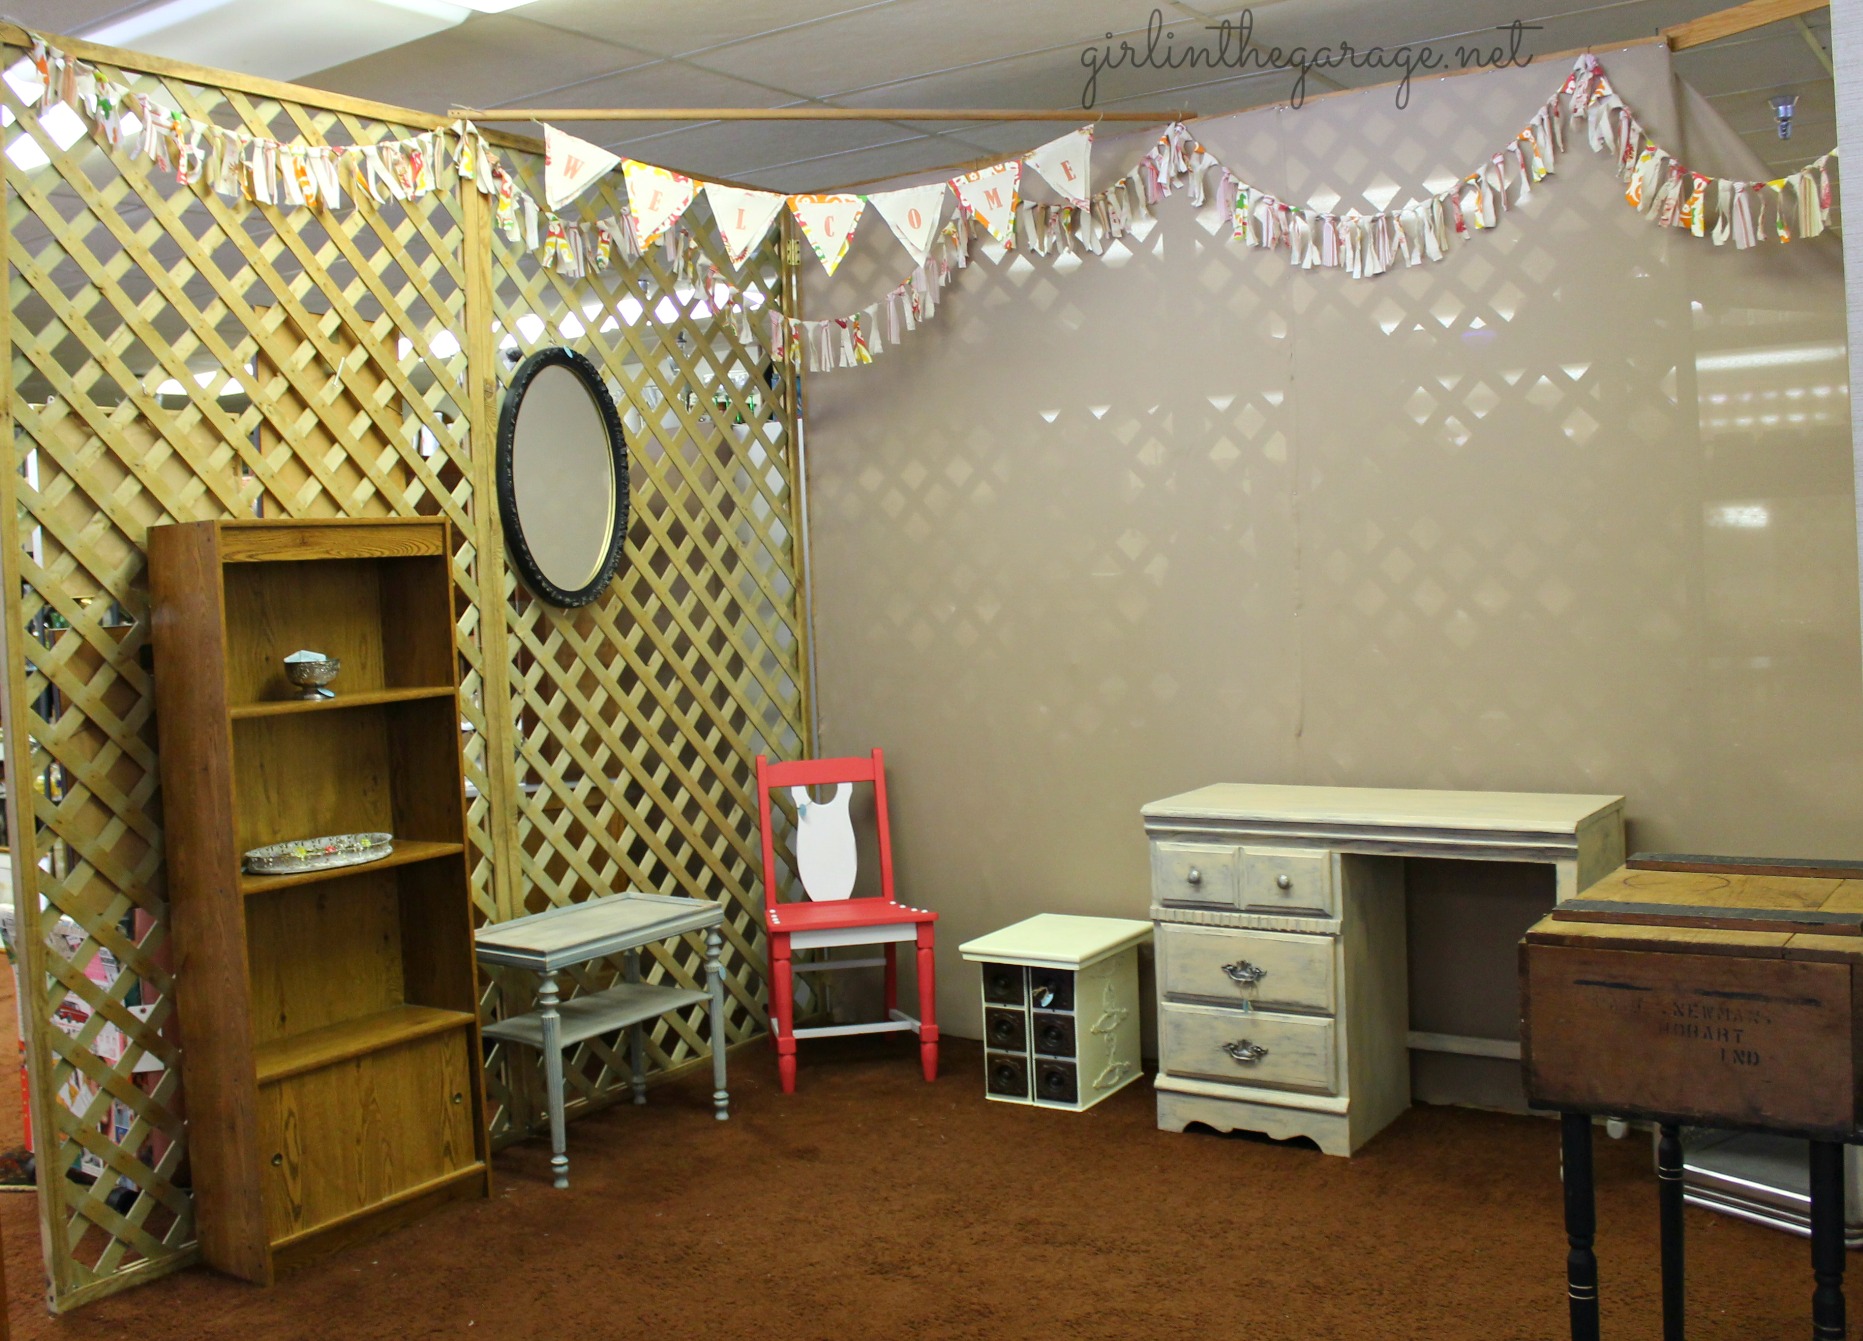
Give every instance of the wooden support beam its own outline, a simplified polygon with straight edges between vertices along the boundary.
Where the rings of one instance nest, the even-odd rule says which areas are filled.
[[[1100,112],[1086,110],[790,107],[765,109],[745,108],[508,108],[482,109],[454,107],[447,118],[480,121],[549,121],[558,123],[580,121],[962,121],[1067,122],[1077,124],[1101,122],[1128,122],[1163,124],[1196,116],[1187,110]]]
[[[1664,29],[1662,34],[1672,51],[1681,51],[1777,22],[1829,7],[1830,0],[1747,0],[1749,2]]]

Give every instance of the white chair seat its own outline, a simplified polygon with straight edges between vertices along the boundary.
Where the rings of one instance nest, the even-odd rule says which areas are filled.
[[[881,944],[893,942],[913,942],[918,932],[914,923],[893,923],[889,924],[799,931],[790,934],[791,949],[798,950],[853,945]]]

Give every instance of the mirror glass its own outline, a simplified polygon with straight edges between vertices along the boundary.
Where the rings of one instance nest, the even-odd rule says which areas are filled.
[[[588,360],[568,349],[550,349],[531,356],[514,375],[501,416],[499,446],[500,490],[508,550],[528,586],[541,598],[570,607],[592,601],[619,566],[626,525],[626,453],[612,399]]]

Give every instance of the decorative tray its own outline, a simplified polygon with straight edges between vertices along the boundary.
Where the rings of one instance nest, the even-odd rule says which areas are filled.
[[[249,873],[262,875],[287,875],[372,862],[388,857],[393,851],[392,835],[384,832],[313,837],[267,845],[245,852],[243,859],[244,869]]]

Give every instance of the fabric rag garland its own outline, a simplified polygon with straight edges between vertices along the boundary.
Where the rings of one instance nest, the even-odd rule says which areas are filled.
[[[200,184],[225,198],[317,210],[343,208],[346,198],[378,204],[412,199],[436,191],[445,138],[437,131],[365,145],[333,146],[279,141],[194,118],[128,86],[108,72],[56,50],[35,38],[29,54],[5,73],[5,79],[25,107],[42,114],[64,103],[84,116],[96,140],[110,147],[124,147],[173,175],[179,185]]]
[[[1045,256],[1062,251],[1097,254],[1155,212],[1158,202],[1183,189],[1198,208],[1208,199],[1209,174],[1216,172],[1216,198],[1236,240],[1253,247],[1285,251],[1289,263],[1305,269],[1336,268],[1355,278],[1370,278],[1394,268],[1441,260],[1471,235],[1494,228],[1509,209],[1530,199],[1534,185],[1555,172],[1558,157],[1566,152],[1568,126],[1583,120],[1590,149],[1614,156],[1627,203],[1653,222],[1743,250],[1768,240],[1811,238],[1837,226],[1831,170],[1839,157],[1836,148],[1786,176],[1766,182],[1737,181],[1694,172],[1653,140],[1610,82],[1596,56],[1586,52],[1557,90],[1512,141],[1447,190],[1392,210],[1342,214],[1287,202],[1248,183],[1209,154],[1183,123],[1172,123],[1126,176],[1092,197],[1045,204],[1016,198],[1013,229],[1004,236],[984,210],[970,208],[969,192],[995,168],[952,182],[959,195],[958,219],[983,223],[1006,247]],[[868,362],[874,350],[835,333],[869,329],[871,308],[842,317],[796,323],[811,371]]]
[[[1390,210],[1343,213],[1288,202],[1249,183],[1211,155],[1181,121],[1169,125],[1131,171],[1097,194],[1091,192],[1091,127],[1083,127],[1022,155],[950,180],[868,195],[785,195],[728,188],[632,160],[621,160],[628,205],[618,216],[569,221],[524,190],[471,122],[391,141],[345,147],[282,142],[201,121],[128,88],[121,79],[34,39],[30,54],[3,76],[26,108],[43,114],[64,103],[82,114],[100,143],[129,149],[188,184],[249,202],[319,210],[414,199],[437,190],[443,156],[491,202],[495,227],[568,279],[603,271],[659,242],[677,279],[704,280],[719,309],[749,331],[747,293],[706,263],[683,215],[700,193],[707,197],[733,265],[744,264],[786,204],[827,272],[834,273],[870,203],[914,260],[913,273],[874,304],[845,316],[810,321],[771,312],[770,351],[818,370],[863,364],[935,314],[938,292],[965,265],[979,229],[1010,250],[1101,254],[1180,189],[1202,207],[1214,171],[1217,202],[1239,243],[1284,252],[1293,266],[1342,270],[1355,279],[1442,259],[1471,235],[1491,229],[1557,167],[1571,126],[1582,120],[1587,146],[1613,158],[1629,204],[1652,222],[1742,250],[1770,241],[1810,238],[1838,227],[1832,179],[1837,149],[1780,178],[1755,183],[1697,173],[1652,139],[1590,52],[1578,58],[1564,82],[1515,137],[1448,189]],[[1020,191],[1025,161],[1063,199],[1029,202]],[[586,188],[599,173],[578,172],[557,193],[562,201]],[[956,196],[955,218],[943,221],[947,192]],[[579,153],[595,148],[565,139]]]

